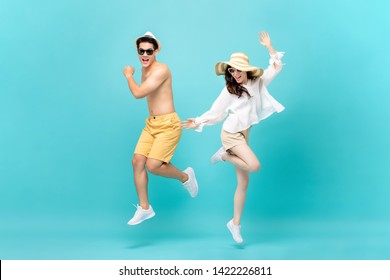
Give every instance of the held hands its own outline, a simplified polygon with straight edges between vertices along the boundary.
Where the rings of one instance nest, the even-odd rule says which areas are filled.
[[[127,78],[131,77],[134,73],[135,72],[134,68],[130,66],[126,66],[123,71],[124,76]]]
[[[193,129],[198,127],[199,125],[195,123],[195,118],[188,118],[187,120],[183,121],[182,122],[182,127],[186,129]]]

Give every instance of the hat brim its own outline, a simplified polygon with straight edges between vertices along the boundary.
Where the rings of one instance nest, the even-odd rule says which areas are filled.
[[[136,38],[134,42],[137,47],[137,41],[142,38],[149,38],[153,39],[157,42],[158,48],[158,50],[161,50],[162,46],[159,40],[154,37],[146,35],[143,35],[141,36],[137,38]]]
[[[241,64],[232,62],[220,62],[215,65],[215,69],[216,75],[225,75],[226,70],[228,66],[232,67],[241,71],[247,72],[251,72],[252,76],[255,77],[259,77],[263,74],[264,70],[260,68],[253,66],[245,64]]]

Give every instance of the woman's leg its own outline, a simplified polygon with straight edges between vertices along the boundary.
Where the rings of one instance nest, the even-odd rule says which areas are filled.
[[[240,223],[241,217],[242,215],[245,202],[247,189],[249,181],[249,172],[242,169],[238,167],[236,167],[237,182],[237,186],[234,197],[234,207],[233,224],[238,226]]]
[[[250,172],[257,172],[260,168],[260,163],[256,156],[251,149],[247,144],[243,144],[234,147],[230,149],[233,154],[233,155],[227,153],[222,156],[222,160],[228,161],[237,167],[245,171]]]

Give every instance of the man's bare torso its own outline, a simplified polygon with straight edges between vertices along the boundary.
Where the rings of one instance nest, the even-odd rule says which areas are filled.
[[[142,82],[146,81],[153,72],[157,70],[161,70],[165,71],[166,75],[165,79],[158,88],[151,93],[147,95],[147,102],[150,115],[154,116],[157,115],[169,114],[170,113],[175,112],[174,104],[173,100],[172,83],[172,79],[170,71],[168,67],[164,64],[156,62],[148,69],[142,69]]]

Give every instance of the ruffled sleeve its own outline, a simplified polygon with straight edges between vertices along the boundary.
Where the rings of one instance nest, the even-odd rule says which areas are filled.
[[[195,124],[199,125],[198,126],[195,130],[195,131],[200,132],[202,131],[204,126],[212,125],[216,124],[220,122],[227,116],[228,112],[228,108],[232,101],[232,96],[228,91],[226,87],[222,90],[222,92],[221,93],[215,101],[210,109],[199,117],[198,116],[195,120]]]
[[[284,56],[284,52],[276,52],[275,54],[271,55],[270,54],[269,65],[267,69],[266,69],[261,77],[263,81],[265,86],[267,86],[275,77],[282,69],[283,67],[282,57]],[[274,64],[278,65],[276,66],[276,68]]]
[[[275,64],[279,65],[283,65],[282,60],[283,55],[284,57],[285,52],[276,52],[275,54],[271,55],[270,56],[269,64],[272,65],[275,63]]]

